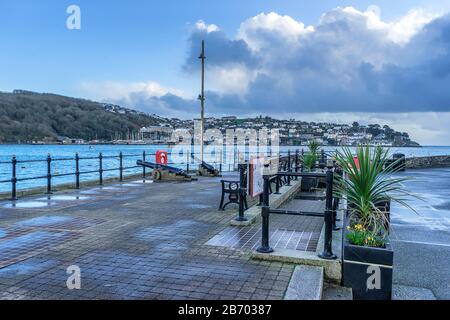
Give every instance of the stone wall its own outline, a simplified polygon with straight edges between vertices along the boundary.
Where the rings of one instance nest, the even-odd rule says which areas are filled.
[[[406,168],[409,169],[436,168],[442,168],[449,167],[450,169],[450,156],[429,156],[427,157],[419,157],[407,158],[406,161]]]

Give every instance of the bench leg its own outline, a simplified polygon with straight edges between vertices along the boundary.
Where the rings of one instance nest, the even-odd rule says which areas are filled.
[[[224,193],[222,192],[221,200],[220,204],[219,209],[220,210],[224,211],[224,205],[223,207],[224,203]]]

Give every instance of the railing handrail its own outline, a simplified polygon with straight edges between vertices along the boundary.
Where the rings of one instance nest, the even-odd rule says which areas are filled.
[[[335,173],[332,166],[327,167],[326,173],[304,172],[292,172],[293,169],[297,171],[297,164],[292,169],[291,165],[291,155],[288,151],[288,167],[286,172],[279,172],[269,175],[264,175],[264,185],[261,200],[262,233],[261,244],[257,251],[261,253],[270,253],[274,251],[270,246],[269,239],[270,239],[269,230],[269,226],[270,214],[284,214],[308,216],[324,217],[325,229],[324,245],[323,252],[318,256],[323,259],[332,260],[338,258],[333,254],[332,247],[333,230],[339,230],[336,227],[336,212],[337,208],[336,203],[338,203],[334,197],[333,193],[334,175]],[[323,213],[293,211],[278,209],[270,209],[270,185],[275,178],[276,184],[276,193],[279,193],[280,177],[287,177],[289,186],[291,177],[317,177],[326,179],[326,198],[325,209]],[[295,157],[295,162],[298,162],[298,150]]]

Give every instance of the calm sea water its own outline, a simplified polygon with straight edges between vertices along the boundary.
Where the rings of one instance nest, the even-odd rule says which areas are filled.
[[[75,172],[75,162],[73,158],[77,152],[82,157],[97,157],[101,151],[104,157],[114,156],[114,158],[103,159],[103,168],[107,170],[119,167],[119,151],[126,155],[133,155],[124,159],[123,165],[127,167],[135,166],[138,159],[142,159],[142,153],[153,154],[158,150],[167,150],[170,156],[172,150],[166,146],[135,145],[97,145],[93,146],[85,145],[0,145],[0,181],[11,179],[11,164],[2,162],[10,162],[12,155],[16,155],[18,161],[35,160],[45,160],[48,154],[59,161],[52,161],[52,174],[62,174]],[[390,153],[404,153],[407,157],[416,156],[450,155],[450,147],[425,147],[421,148],[391,148]],[[46,162],[17,163],[17,178],[45,176],[47,171],[47,166]],[[28,188],[46,186],[46,178],[36,180],[19,181],[17,186],[19,190]],[[91,171],[98,170],[99,166],[98,159],[80,160],[80,171]],[[66,176],[64,177],[56,177],[52,180],[54,185],[75,181],[75,176]],[[186,168],[186,159],[169,156],[169,161],[180,168]],[[98,179],[98,173],[82,174],[80,182]],[[218,165],[215,154],[205,154],[206,161]],[[9,192],[11,188],[11,183],[0,183],[0,192]],[[105,171],[104,178],[118,176],[118,171]],[[124,174],[130,174],[143,172],[141,168],[125,170]],[[301,149],[307,147],[280,147],[281,151]],[[233,166],[225,163],[223,170],[228,170]],[[325,150],[332,151],[336,149],[335,147],[326,147]],[[149,155],[147,159],[154,162],[154,156]],[[66,162],[61,159],[68,159]]]

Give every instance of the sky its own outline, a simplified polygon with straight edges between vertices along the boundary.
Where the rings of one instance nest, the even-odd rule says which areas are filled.
[[[206,41],[206,114],[213,116],[233,115],[242,116],[266,115],[310,121],[376,123],[387,124],[398,130],[409,132],[413,139],[425,145],[450,145],[450,0],[348,1],[324,0],[310,1],[288,0],[205,1],[99,0],[20,0],[12,1],[0,0],[0,91],[19,89],[55,93],[113,103],[166,117],[193,118],[199,115],[200,65],[199,58],[201,39]],[[66,11],[71,4],[80,7],[80,29],[67,29],[67,21],[71,14]]]

